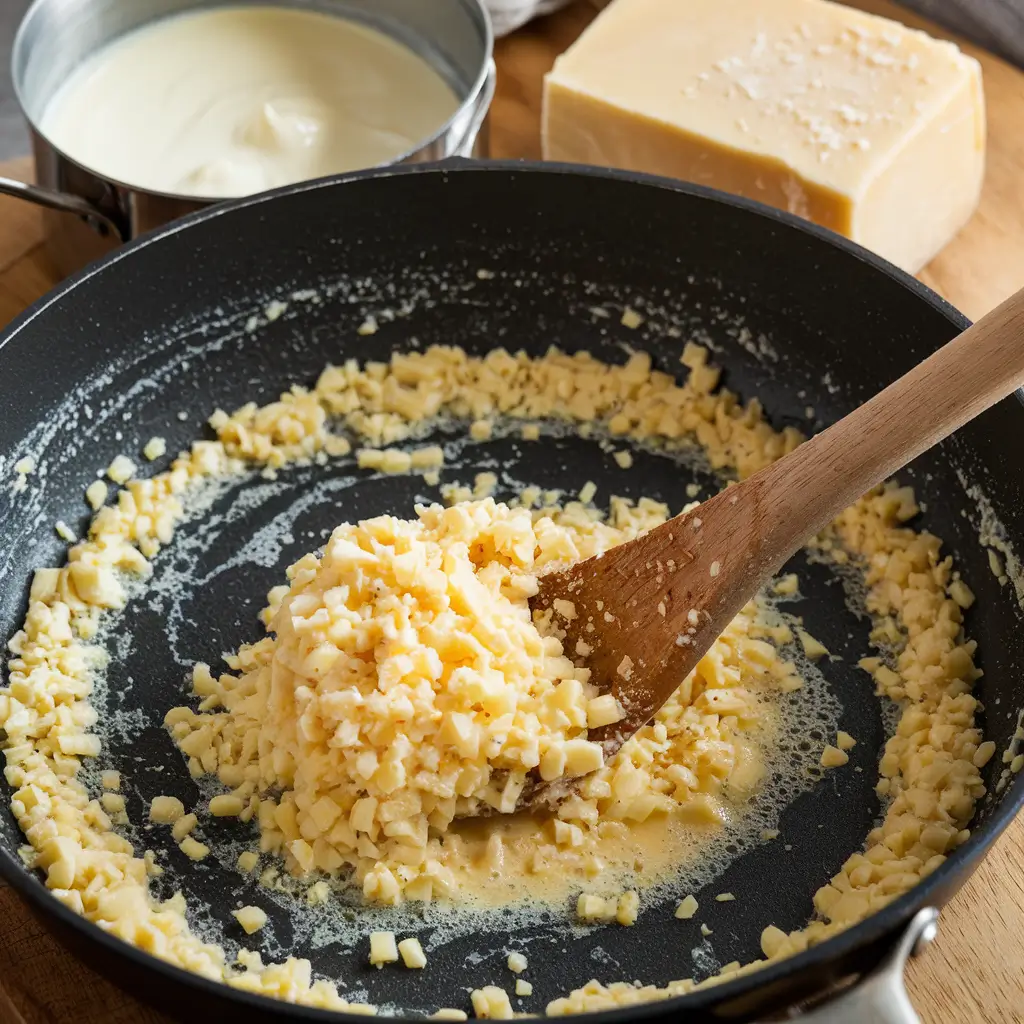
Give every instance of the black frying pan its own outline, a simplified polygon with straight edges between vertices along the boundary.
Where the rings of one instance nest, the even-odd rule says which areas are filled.
[[[762,399],[774,424],[818,428],[851,410],[963,328],[965,319],[921,285],[854,246],[780,213],[694,187],[632,175],[510,164],[460,164],[360,174],[218,207],[127,247],[59,288],[20,319],[0,341],[4,475],[29,446],[41,464],[22,495],[0,494],[0,632],[7,637],[22,618],[31,571],[63,558],[53,521],[85,527],[84,488],[117,452],[137,452],[154,433],[166,437],[170,453],[202,434],[211,409],[270,399],[291,381],[312,381],[328,360],[383,358],[410,343],[451,342],[480,354],[499,344],[539,354],[551,343],[622,361],[624,343],[647,346],[665,371],[680,373],[674,329],[712,344],[732,389]],[[796,558],[806,599],[794,609],[841,660],[825,670],[844,708],[839,725],[859,738],[850,765],[829,775],[784,811],[779,841],[743,852],[699,898],[703,912],[690,923],[673,919],[674,899],[643,913],[637,926],[573,935],[549,923],[510,933],[511,925],[494,920],[433,949],[424,972],[374,971],[366,965],[366,943],[317,942],[280,907],[268,905],[278,944],[376,1003],[411,1012],[468,1004],[468,987],[509,983],[504,947],[526,949],[535,996],[521,1007],[539,1013],[547,1000],[593,978],[661,983],[709,970],[708,959],[692,956],[702,918],[712,927],[717,963],[756,958],[763,926],[800,927],[812,914],[811,895],[862,842],[880,810],[873,788],[884,731],[881,710],[855,660],[868,652],[868,622],[852,620],[829,573]],[[285,566],[341,520],[388,511],[406,515],[417,497],[438,496],[417,477],[378,478],[346,464],[287,471],[281,491],[253,510],[235,489],[216,500],[224,526],[214,539],[187,525],[158,562],[158,577],[183,566],[206,587],[131,605],[118,627],[105,709],[120,716],[102,760],[129,780],[129,813],[138,823],[151,796],[174,792],[190,806],[199,796],[161,723],[165,710],[183,701],[185,666],[260,636],[256,613]],[[998,586],[977,536],[978,508],[964,487],[980,486],[1013,542],[1024,543],[1024,407],[1016,396],[987,413],[904,473],[928,507],[922,523],[943,538],[978,597],[966,626],[980,644],[985,733],[1003,751],[1014,731],[1024,675],[1024,631],[1011,588]],[[972,839],[925,882],[875,916],[818,948],[733,983],[606,1018],[744,1019],[768,1013],[879,963],[917,909],[949,900],[1024,800],[1024,777],[996,796],[999,757],[990,762]],[[239,994],[173,969],[103,934],[56,903],[16,857],[20,837],[5,802],[0,822],[0,870],[56,933],[117,982],[183,1019],[325,1020],[337,1017]],[[657,495],[678,510],[693,479],[708,493],[718,484],[649,453],[625,474],[591,443],[553,438],[518,457],[520,478],[573,490],[592,478],[602,494]],[[240,901],[266,904],[254,882],[209,860],[197,870],[166,842],[166,830],[141,836],[169,864],[165,890],[178,885],[222,923]],[[248,332],[243,324],[271,300],[308,288],[322,288],[320,302],[294,298],[282,318]],[[648,322],[636,333],[589,312],[602,302],[642,307]],[[246,541],[275,515],[288,533],[269,554],[246,554]],[[354,333],[366,315],[408,301],[406,313],[366,338]],[[511,442],[497,440],[470,451],[470,459],[515,457]],[[209,826],[206,834],[231,839],[237,823]],[[716,904],[713,893],[735,892],[734,903]]]

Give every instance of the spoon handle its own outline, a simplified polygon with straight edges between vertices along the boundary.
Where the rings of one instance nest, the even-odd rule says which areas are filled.
[[[1024,385],[1024,294],[1021,290],[863,405],[761,473],[757,512],[776,521],[758,524],[764,541],[760,554],[763,561],[782,562],[858,498],[982,412]]]

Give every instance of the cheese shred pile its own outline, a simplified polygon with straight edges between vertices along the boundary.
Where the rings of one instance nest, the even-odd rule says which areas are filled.
[[[722,821],[715,799],[736,768],[737,736],[757,726],[760,695],[799,688],[795,669],[765,637],[792,640],[789,628],[761,626],[753,605],[735,621],[655,719],[606,765],[600,745],[587,741],[587,729],[620,720],[621,708],[589,684],[589,670],[566,655],[551,615],[532,620],[528,601],[544,568],[598,554],[667,518],[667,508],[655,502],[616,502],[612,523],[576,502],[563,510],[514,508],[487,500],[421,508],[416,522],[383,517],[336,529],[320,558],[310,554],[289,569],[290,586],[276,589],[264,614],[271,635],[228,659],[238,674],[214,678],[205,664],[196,667],[193,683],[202,711],[174,708],[166,720],[196,775],[216,772],[243,818],[259,817],[263,850],[282,854],[293,874],[354,868],[366,899],[385,903],[453,896],[457,884],[448,865],[459,858],[459,838],[446,835],[453,820],[488,809],[512,813],[533,770],[545,781],[583,776],[578,793],[562,802],[549,830],[553,850],[541,837],[532,869],[586,866],[602,823],[646,821],[652,814],[685,811],[691,821]]]

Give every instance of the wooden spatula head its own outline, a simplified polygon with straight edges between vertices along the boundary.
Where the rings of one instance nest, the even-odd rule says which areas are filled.
[[[692,670],[749,597],[750,587],[762,574],[753,526],[758,520],[758,485],[754,481],[731,487],[685,515],[679,516],[624,546],[539,577],[539,591],[531,601],[532,610],[551,610],[554,624],[567,632],[563,645],[566,654],[590,670],[590,681],[600,692],[614,695],[624,716],[619,722],[591,729],[587,738],[602,745],[607,758],[651,719]]]

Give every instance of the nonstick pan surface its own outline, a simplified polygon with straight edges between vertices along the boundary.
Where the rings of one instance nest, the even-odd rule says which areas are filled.
[[[63,560],[55,520],[85,529],[84,489],[117,453],[136,454],[154,434],[166,438],[169,456],[202,435],[211,410],[271,400],[292,382],[311,384],[328,361],[386,359],[392,350],[448,342],[481,354],[499,345],[540,355],[552,344],[622,362],[628,346],[646,348],[665,371],[677,374],[683,338],[709,343],[729,389],[761,399],[773,424],[818,430],[870,396],[963,328],[966,321],[927,289],[848,243],[773,211],[693,187],[637,176],[548,166],[459,164],[354,175],[215,208],[121,251],[44,299],[9,330],[0,344],[2,475],[25,453],[39,463],[24,493],[0,493],[0,631],[7,638],[21,623],[32,570]],[[794,929],[812,917],[812,895],[862,843],[881,810],[873,789],[887,719],[856,659],[869,653],[868,623],[845,612],[842,588],[827,570],[796,557],[804,599],[790,609],[838,656],[823,669],[842,709],[838,725],[858,738],[849,766],[829,773],[784,810],[779,841],[746,850],[698,896],[702,911],[691,923],[674,919],[675,899],[645,910],[636,926],[574,933],[558,923],[491,919],[448,934],[403,912],[397,930],[421,933],[430,960],[425,972],[370,969],[363,936],[389,919],[381,910],[341,932],[268,900],[255,882],[212,857],[197,868],[159,831],[132,833],[169,868],[157,890],[181,888],[222,940],[239,942],[229,911],[246,902],[269,910],[276,955],[308,956],[315,972],[385,1008],[414,1014],[467,1004],[470,987],[511,984],[504,958],[513,947],[527,952],[535,995],[517,1007],[531,1012],[593,977],[661,984],[757,957],[759,932],[768,924]],[[131,820],[142,823],[151,797],[174,793],[190,808],[201,796],[161,724],[165,711],[185,701],[187,668],[262,635],[255,615],[290,561],[318,546],[338,522],[386,512],[408,516],[415,501],[441,498],[422,478],[376,476],[345,459],[324,467],[288,468],[273,485],[255,476],[213,497],[209,516],[185,525],[156,562],[156,586],[132,602],[105,643],[112,654],[107,691],[96,696],[106,722],[101,766],[123,771]],[[940,535],[978,599],[966,627],[979,644],[985,736],[1007,749],[1023,702],[1024,632],[1018,594],[993,576],[978,530],[1001,531],[1011,544],[1024,542],[1024,406],[1015,395],[901,473],[927,507],[919,525]],[[750,1018],[872,965],[916,908],[946,901],[1024,800],[1024,778],[995,794],[999,756],[988,765],[973,838],[924,884],[841,937],[763,972],[669,1003],[631,1010],[628,1017]],[[0,869],[63,938],[118,981],[181,1018],[336,1019],[334,1015],[271,1003],[194,978],[122,945],[56,904],[16,857],[21,838],[4,800],[0,820]],[[466,448],[443,482],[506,464],[523,481],[575,491],[592,479],[602,495],[653,496],[679,510],[693,481],[706,496],[719,486],[711,475],[644,452],[625,473],[593,442],[553,436],[532,447],[503,438]],[[206,825],[214,844],[254,839],[238,822]],[[635,332],[592,310],[640,309],[646,322]],[[372,314],[378,333],[361,337],[356,330]],[[276,320],[265,315],[274,301],[288,302]],[[722,890],[736,894],[731,904],[713,901]]]

